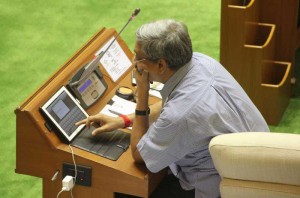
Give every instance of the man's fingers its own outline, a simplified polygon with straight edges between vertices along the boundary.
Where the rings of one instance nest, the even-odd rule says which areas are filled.
[[[86,123],[86,127],[87,125],[89,127],[93,121],[93,116],[89,116],[87,119]]]
[[[76,126],[77,124],[77,126],[82,124],[86,124],[87,120],[88,119],[84,119],[84,120],[79,121],[76,123],[75,124]]]
[[[75,124],[75,125],[79,126],[78,125],[84,124],[89,127],[95,120],[95,116],[91,116],[87,117],[87,118],[80,121]]]
[[[93,136],[97,135],[102,133],[109,132],[113,131],[109,125],[103,125],[95,129],[92,133]]]
[[[92,133],[93,136],[95,136],[101,133],[103,133],[104,129],[103,131],[102,127],[98,127],[100,128],[96,128]]]

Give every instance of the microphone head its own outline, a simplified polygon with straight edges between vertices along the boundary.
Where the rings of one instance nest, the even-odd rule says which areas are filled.
[[[130,20],[134,19],[139,13],[140,12],[140,8],[136,8],[132,14],[130,18]]]
[[[136,8],[133,13],[134,16],[137,16],[139,14],[140,10],[140,8]]]

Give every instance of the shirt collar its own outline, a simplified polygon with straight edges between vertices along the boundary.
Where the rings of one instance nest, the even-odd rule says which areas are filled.
[[[161,97],[162,95],[163,104],[165,103],[168,97],[180,82],[185,75],[187,74],[190,69],[191,62],[190,60],[187,64],[182,67],[171,76],[164,85],[163,89],[160,91]]]

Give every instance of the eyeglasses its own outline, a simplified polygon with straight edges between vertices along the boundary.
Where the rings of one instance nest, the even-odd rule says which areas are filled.
[[[136,58],[136,54],[135,52],[132,60],[136,65],[136,63],[141,62],[147,60],[146,58],[140,59],[137,60]]]

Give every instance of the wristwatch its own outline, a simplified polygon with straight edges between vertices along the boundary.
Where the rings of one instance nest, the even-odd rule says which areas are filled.
[[[135,110],[135,115],[141,116],[145,116],[150,114],[150,109],[149,106],[147,110]]]

